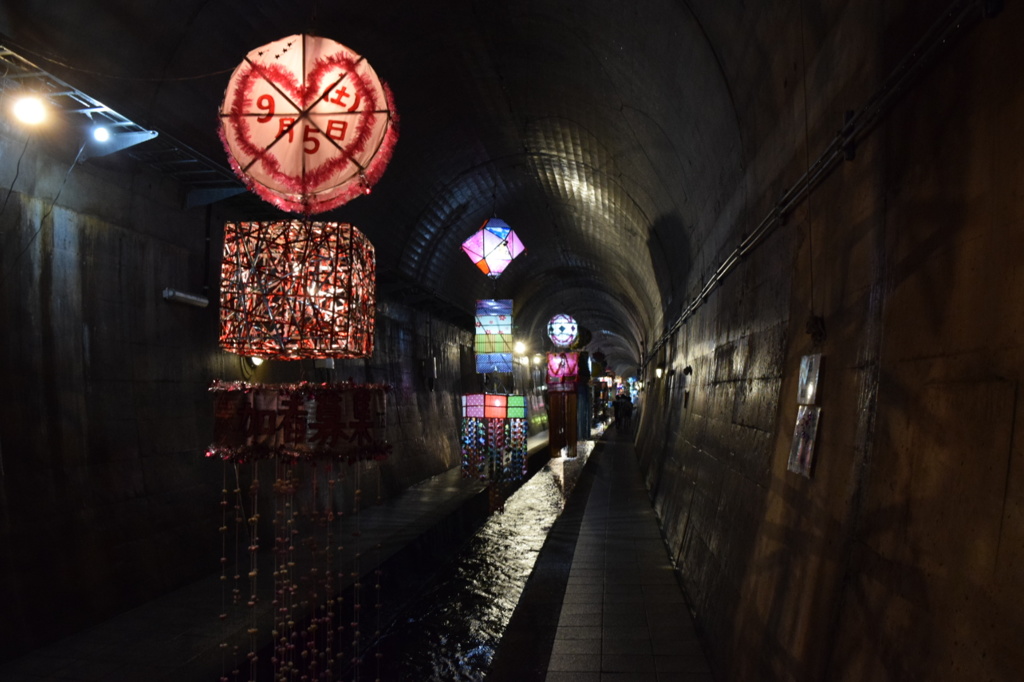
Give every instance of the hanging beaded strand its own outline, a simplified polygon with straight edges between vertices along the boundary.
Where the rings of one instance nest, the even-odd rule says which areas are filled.
[[[356,479],[353,500],[353,509],[355,528],[352,534],[355,539],[355,549],[351,577],[353,581],[353,595],[351,628],[353,653],[352,658],[357,678],[362,664],[361,637],[361,532],[360,524],[361,520],[360,512],[362,489],[361,464],[357,462],[354,466]]]
[[[327,483],[324,512],[325,538],[324,569],[325,583],[324,587],[326,608],[321,621],[323,648],[319,655],[322,665],[321,679],[333,679],[336,669],[334,654],[336,649],[335,644],[338,632],[337,606],[338,590],[336,553],[337,553],[335,532],[336,516],[335,510],[336,480],[332,463],[328,462],[325,466],[325,474]]]
[[[374,571],[374,582],[375,598],[374,602],[375,614],[375,626],[374,639],[376,651],[374,656],[376,665],[375,672],[375,682],[381,682],[381,669],[383,656],[381,652],[382,616],[382,595],[381,591],[382,571],[382,559],[381,555],[382,543],[376,542],[375,547],[374,563],[376,567]],[[382,493],[381,488],[382,482],[381,467],[377,469],[377,485],[376,504],[382,504]]]
[[[510,469],[514,478],[519,479],[525,479],[527,475],[527,435],[528,421],[524,419],[515,418],[510,420],[511,434],[510,444],[511,448],[511,464]]]
[[[272,615],[275,658],[273,665],[275,674],[280,679],[286,679],[296,672],[294,646],[292,640],[294,629],[295,588],[293,571],[294,567],[294,538],[295,520],[294,503],[295,485],[289,465],[278,459],[276,463],[276,476],[274,486],[275,511],[274,520],[275,530]]]
[[[249,662],[250,682],[256,682],[258,659],[258,620],[257,616],[258,592],[258,553],[259,547],[258,524],[260,516],[258,503],[260,484],[259,478],[258,461],[253,461],[252,466],[252,478],[249,488],[251,513],[248,518],[249,586],[249,598],[247,602],[251,615],[248,631],[249,639],[249,650],[247,657]]]
[[[245,512],[245,501],[239,464],[233,466],[235,477],[235,486],[233,493],[235,500],[234,508],[235,520],[234,566],[232,596],[232,605],[238,607],[242,602],[242,546],[243,538],[248,546],[248,533],[247,516]],[[241,679],[241,665],[242,659],[241,648],[237,640],[232,649],[234,664],[232,675],[236,681]]]
[[[338,544],[338,569],[335,575],[338,582],[338,596],[335,606],[335,615],[338,626],[332,639],[337,649],[334,655],[335,663],[342,671],[346,666],[347,636],[345,616],[344,617],[345,600],[344,591],[348,576],[345,555],[347,550],[345,528],[348,521],[345,514],[345,482],[349,469],[341,469],[341,476],[342,484],[337,487],[342,492],[336,503],[338,511],[337,516],[338,538],[342,540]]]
[[[228,498],[228,462],[222,462],[222,498],[220,502],[221,512],[221,523],[219,530],[221,537],[221,554],[220,561],[221,573],[220,577],[221,585],[221,607],[219,618],[222,624],[222,637],[219,646],[221,650],[221,676],[218,682],[230,682],[227,674],[228,656],[228,629],[227,625],[228,611],[228,583],[227,570],[228,559],[227,555],[228,539],[228,509],[230,505]]]

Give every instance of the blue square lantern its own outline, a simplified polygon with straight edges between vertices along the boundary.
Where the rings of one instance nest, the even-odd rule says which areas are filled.
[[[503,372],[508,373],[513,372],[512,309],[512,299],[485,299],[477,301],[475,322],[476,330],[475,344],[477,373]]]

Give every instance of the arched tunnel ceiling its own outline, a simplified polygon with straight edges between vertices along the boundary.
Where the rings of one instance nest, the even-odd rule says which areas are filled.
[[[250,49],[287,35],[308,32],[332,38],[363,54],[395,92],[402,132],[390,166],[372,193],[322,216],[354,223],[376,244],[381,285],[412,286],[470,315],[477,297],[514,298],[518,329],[534,344],[543,344],[543,325],[554,312],[567,312],[595,334],[592,350],[601,348],[620,372],[636,366],[644,344],[657,337],[683,302],[692,255],[708,235],[707,203],[722,193],[723,175],[737,177],[741,162],[737,116],[704,23],[727,30],[733,3],[720,2],[524,0],[506,3],[465,0],[363,3],[225,0],[86,0],[70,3],[13,0],[0,7],[0,30],[7,45],[100,101],[218,161],[225,158],[216,134],[217,110],[230,72]],[[459,244],[493,214],[514,227],[528,249],[496,283],[483,277],[462,254]],[[219,211],[230,218],[252,219],[281,214],[250,196],[220,202]]]

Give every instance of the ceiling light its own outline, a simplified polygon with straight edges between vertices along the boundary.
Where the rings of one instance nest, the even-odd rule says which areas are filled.
[[[44,121],[46,117],[46,108],[41,98],[34,96],[23,96],[16,101],[13,107],[13,111],[16,118],[21,122],[32,125],[37,125]]]
[[[98,126],[93,129],[93,138],[98,142],[107,142],[110,138],[110,133],[108,129],[102,126]]]

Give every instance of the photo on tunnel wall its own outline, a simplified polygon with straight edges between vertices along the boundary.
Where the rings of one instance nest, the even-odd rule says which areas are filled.
[[[801,360],[798,388],[798,404],[805,405],[812,405],[816,403],[817,391],[818,387],[822,356],[821,354],[804,355]]]
[[[796,425],[787,466],[788,470],[810,478],[813,464],[814,448],[821,408],[816,406],[800,405],[798,412]]]

